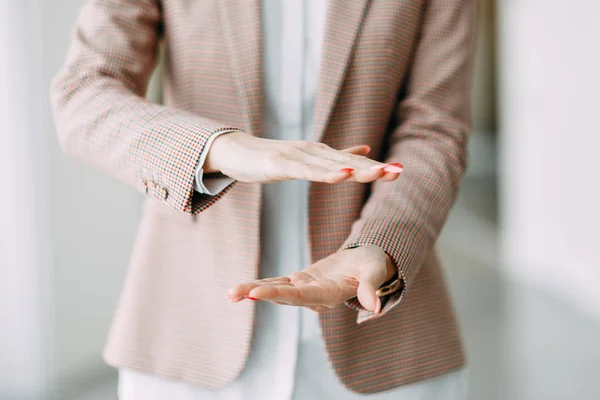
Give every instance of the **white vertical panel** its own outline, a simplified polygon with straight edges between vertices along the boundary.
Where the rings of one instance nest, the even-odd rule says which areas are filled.
[[[141,196],[133,190],[82,164],[66,158],[59,149],[51,115],[48,91],[51,79],[63,63],[77,13],[84,0],[43,1],[37,0],[0,0],[0,395],[0,399],[29,399],[42,400],[56,394],[61,400],[105,378],[108,370],[101,359],[101,352],[125,273],[139,217]]]
[[[569,2],[534,0],[499,0],[501,52],[501,108],[502,243],[504,263],[509,273],[547,291],[600,317],[600,126],[598,118],[600,111],[600,25],[597,21],[600,10],[600,2],[583,0]]]
[[[40,116],[44,123],[46,141],[43,145],[43,150],[47,156],[47,166],[48,213],[51,233],[49,240],[53,251],[54,271],[53,279],[54,291],[54,340],[52,346],[55,356],[52,372],[53,381],[58,383],[60,393],[67,393],[73,389],[91,384],[94,379],[104,379],[110,371],[101,358],[101,353],[117,302],[127,268],[138,223],[142,196],[136,191],[113,178],[79,161],[66,157],[59,148],[48,101],[48,90],[51,80],[62,66],[72,37],[72,31],[80,8],[86,0],[63,0],[59,2],[47,0],[42,2],[42,37],[43,73],[42,79],[44,107]]]
[[[40,129],[39,113],[41,104],[38,94],[40,85],[38,41],[39,16],[35,1],[16,1],[2,0],[0,4],[0,180],[0,329],[0,399],[42,398],[47,391],[45,373],[50,362],[47,342],[50,332],[47,322],[52,318],[44,307],[48,288],[41,284],[46,275],[44,253],[43,233],[45,229],[41,206],[42,192],[33,179],[41,165],[34,144],[39,137]]]

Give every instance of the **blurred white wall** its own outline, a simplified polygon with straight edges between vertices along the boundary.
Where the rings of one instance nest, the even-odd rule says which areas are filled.
[[[51,356],[47,345],[50,334],[50,319],[44,305],[49,293],[45,289],[43,283],[47,271],[43,253],[43,235],[45,223],[41,206],[44,202],[43,188],[36,185],[31,178],[42,165],[39,148],[36,143],[42,125],[38,118],[31,118],[44,106],[37,93],[40,83],[40,58],[36,39],[39,35],[39,16],[33,3],[0,1],[0,81],[0,179],[2,190],[0,197],[0,399],[41,398],[46,391],[46,372]]]
[[[570,1],[518,0],[498,1],[500,14],[501,70],[501,161],[500,174],[502,178],[502,252],[506,269],[511,275],[543,289],[591,313],[600,319],[600,128],[598,117],[600,110],[600,25],[598,21],[600,2],[585,0]]]
[[[50,204],[51,244],[54,255],[54,368],[55,377],[63,388],[83,382],[103,368],[100,353],[111,320],[128,262],[139,217],[141,196],[133,190],[111,178],[63,155],[58,146],[48,103],[41,118],[49,136],[44,146],[48,154],[48,187]],[[46,98],[51,79],[62,65],[71,39],[71,31],[83,0],[62,0],[59,8],[55,2],[42,2],[42,43],[44,63],[42,89],[42,94]]]
[[[128,263],[139,216],[141,197],[137,192],[82,164],[64,157],[58,146],[50,110],[48,90],[51,79],[63,63],[76,15],[84,0],[63,0],[59,3],[37,0],[2,1],[0,5],[0,173],[4,187],[0,208],[0,267],[0,310],[2,319],[0,333],[0,399],[24,398],[45,399],[54,394],[62,400],[112,371],[103,364],[100,355]]]

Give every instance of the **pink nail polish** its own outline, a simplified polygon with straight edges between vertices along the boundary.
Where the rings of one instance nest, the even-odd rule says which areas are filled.
[[[373,170],[380,170],[388,167],[388,165],[386,164],[377,164],[372,166],[368,169]]]
[[[386,172],[395,173],[401,173],[403,170],[403,165],[398,163],[392,163],[384,169]]]

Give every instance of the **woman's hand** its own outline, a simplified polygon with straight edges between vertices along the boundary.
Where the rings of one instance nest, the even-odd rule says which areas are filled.
[[[293,141],[273,140],[258,138],[242,132],[230,132],[217,137],[210,148],[203,168],[205,173],[219,172],[241,182],[259,183],[297,179],[317,182],[336,183],[348,180],[360,182],[371,182],[378,179],[388,181],[396,180],[402,170],[401,164],[385,164],[364,157],[370,150],[368,146],[359,146],[341,151],[333,149],[324,144],[305,141]]]
[[[280,304],[299,306],[305,306],[315,311],[336,307],[351,298],[356,297],[364,308],[377,313],[381,310],[381,302],[376,293],[377,289],[385,282],[393,277],[397,272],[396,268],[383,250],[379,247],[369,245],[343,250],[323,259],[303,270],[289,276],[264,279],[237,285],[230,290],[227,295],[231,302],[237,302],[247,298],[254,300],[265,300]]]

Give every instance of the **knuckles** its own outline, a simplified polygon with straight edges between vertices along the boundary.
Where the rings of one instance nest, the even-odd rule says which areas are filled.
[[[305,140],[294,141],[294,147],[300,150],[308,150],[315,145],[309,141]]]

